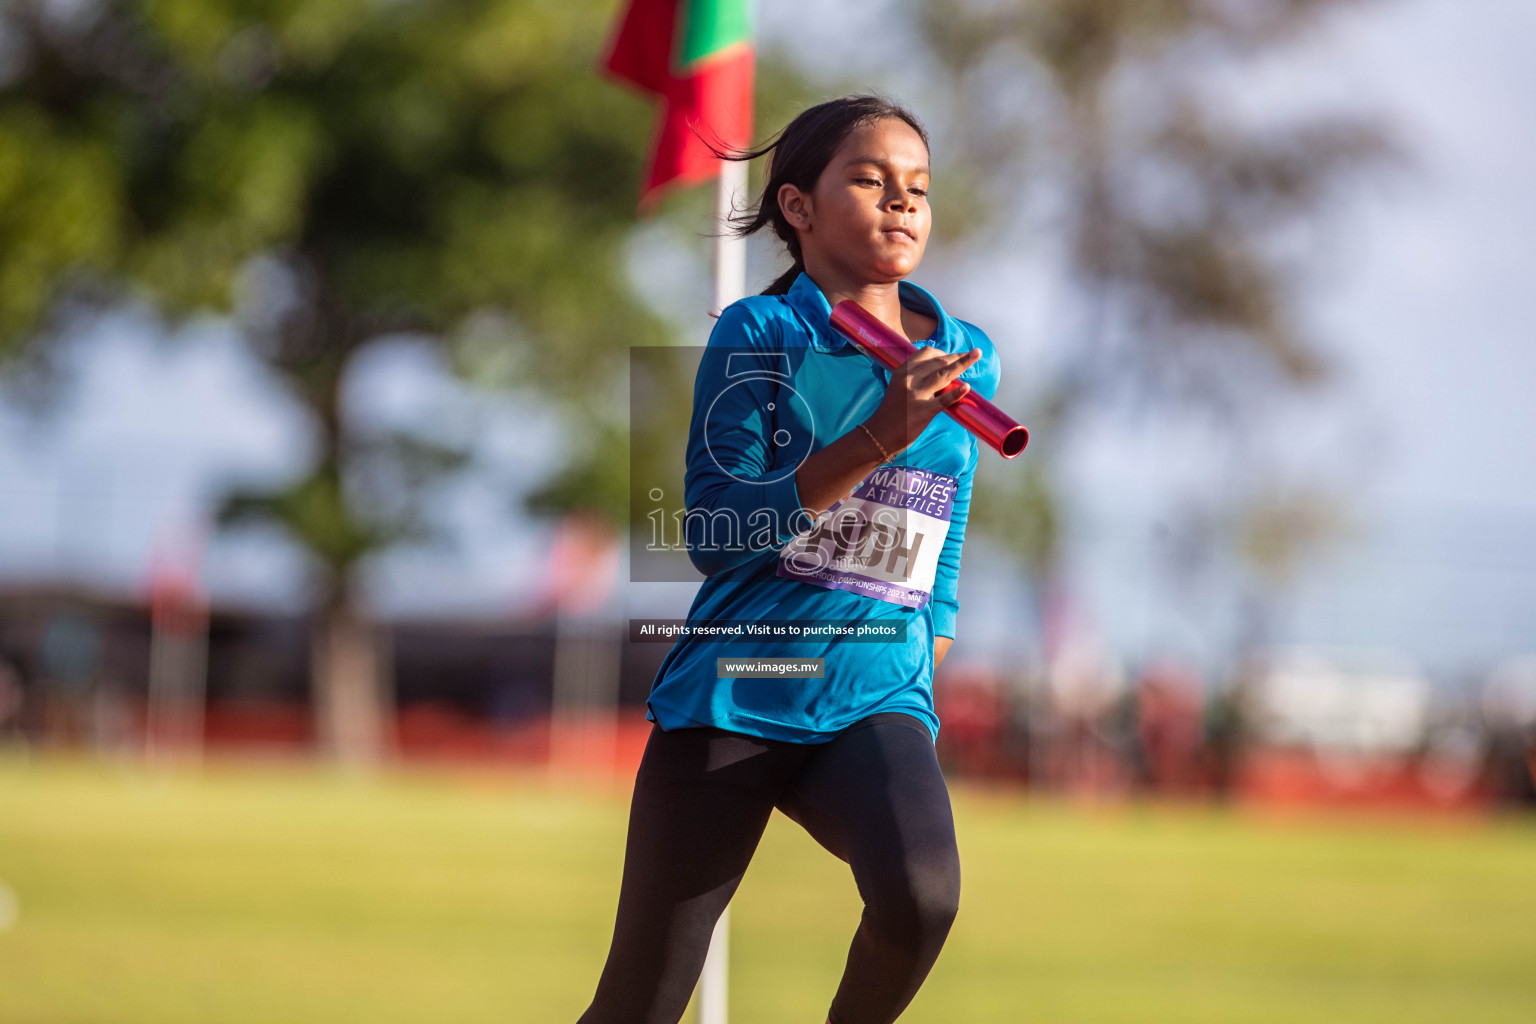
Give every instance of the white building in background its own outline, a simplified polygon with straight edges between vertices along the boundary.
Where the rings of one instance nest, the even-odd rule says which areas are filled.
[[[1406,656],[1390,651],[1334,651],[1295,649],[1271,652],[1252,695],[1253,726],[1259,742],[1280,746],[1307,747],[1320,752],[1374,756],[1408,755],[1422,744],[1430,721],[1432,682]]]

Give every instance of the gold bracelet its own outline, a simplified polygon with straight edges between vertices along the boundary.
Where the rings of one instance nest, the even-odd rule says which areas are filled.
[[[896,456],[887,451],[878,439],[873,433],[864,423],[860,422],[858,425],[866,434],[873,443],[879,452],[882,458],[882,465],[893,460]],[[900,450],[896,453],[899,454]]]

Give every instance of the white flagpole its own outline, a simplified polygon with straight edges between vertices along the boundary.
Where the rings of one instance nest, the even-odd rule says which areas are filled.
[[[717,179],[715,220],[717,232],[714,253],[715,314],[744,296],[746,288],[746,240],[732,233],[729,218],[734,211],[742,209],[746,202],[748,166],[746,161],[723,160],[721,172]]]
[[[746,201],[748,165],[746,161],[727,160],[722,162],[716,189],[714,268],[714,312],[718,313],[731,303],[743,297],[746,289],[746,240],[731,233],[729,218],[733,210],[741,209]],[[728,1024],[728,945],[730,909],[727,905],[716,924],[699,983],[698,998],[698,1024]]]

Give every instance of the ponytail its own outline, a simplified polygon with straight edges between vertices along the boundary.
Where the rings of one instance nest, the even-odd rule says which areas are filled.
[[[805,268],[802,261],[796,259],[790,268],[765,288],[760,294],[765,295],[783,295],[788,293],[793,285]]]

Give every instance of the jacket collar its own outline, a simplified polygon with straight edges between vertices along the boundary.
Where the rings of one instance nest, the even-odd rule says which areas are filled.
[[[831,306],[818,285],[803,271],[797,278],[786,295],[788,302],[811,328],[811,349],[822,352],[830,352],[851,343],[830,324]],[[943,309],[931,293],[910,281],[902,280],[898,285],[899,300],[903,306],[935,318],[938,324],[930,344],[946,352],[954,351],[962,334],[958,324]]]

